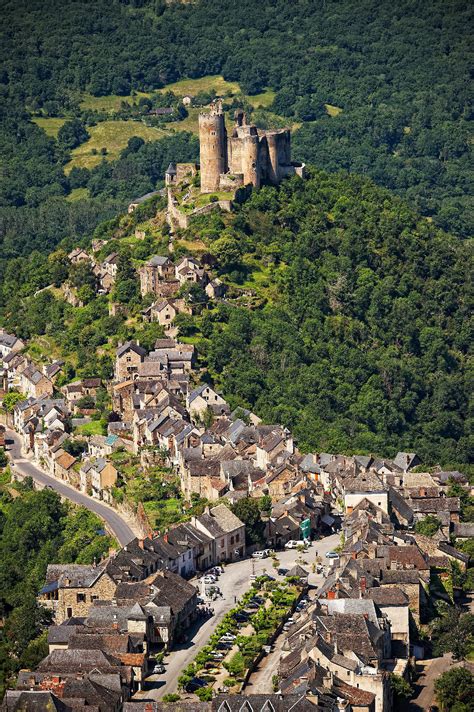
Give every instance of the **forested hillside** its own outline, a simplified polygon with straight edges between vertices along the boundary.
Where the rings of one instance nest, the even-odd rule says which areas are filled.
[[[312,171],[309,180],[291,179],[278,188],[265,188],[254,194],[224,232],[221,224],[194,227],[218,261],[223,278],[252,287],[265,305],[255,310],[224,305],[201,316],[197,327],[205,338],[198,344],[211,378],[216,380],[235,405],[249,406],[270,422],[280,422],[290,427],[304,450],[352,451],[357,450],[392,454],[399,448],[420,451],[425,462],[468,462],[472,457],[468,411],[469,377],[468,354],[472,338],[469,294],[471,255],[468,245],[456,241],[410,211],[404,204],[364,179]]]
[[[206,294],[198,287],[189,297],[195,316],[179,315],[179,335],[196,343],[204,378],[216,382],[233,406],[251,407],[268,422],[279,422],[291,428],[303,450],[364,451],[389,456],[401,449],[418,451],[427,463],[462,464],[472,459],[468,413],[469,373],[471,261],[470,244],[447,235],[409,209],[404,202],[364,178],[309,169],[309,178],[287,180],[278,188],[261,188],[234,214],[215,214],[196,219],[186,233],[175,237],[174,260],[192,248],[230,287],[227,301],[206,304]],[[111,378],[114,349],[119,341],[135,337],[148,349],[161,332],[158,323],[143,324],[141,310],[150,304],[151,294],[141,299],[134,269],[153,254],[165,254],[168,237],[159,230],[143,241],[133,237],[136,225],[154,213],[154,205],[130,216],[119,217],[98,227],[95,235],[109,239],[101,254],[119,250],[121,257],[113,299],[127,306],[128,316],[109,316],[107,296],[93,294],[90,270],[69,264],[63,251],[11,262],[3,287],[3,324],[23,338],[30,339],[45,353],[65,357],[67,377],[94,375]],[[86,306],[73,309],[54,288],[32,296],[35,289],[67,279],[79,288]]]
[[[39,492],[33,490],[31,482],[9,486],[8,472],[0,471],[0,613],[2,617],[2,626],[0,630],[0,695],[3,695],[6,683],[12,680],[20,667],[31,668],[47,653],[46,629],[50,621],[50,613],[36,603],[36,596],[43,584],[48,563],[61,562],[93,563],[94,559],[100,560],[114,541],[100,532],[102,525],[97,517],[83,508],[74,508],[61,502],[59,495],[48,489]]]
[[[2,177],[2,206],[36,205],[49,197],[68,193],[68,182],[62,172],[65,150],[26,123],[25,111],[51,117],[81,115],[80,101],[84,91],[95,96],[114,94],[125,96],[136,90],[150,91],[180,78],[222,73],[227,80],[238,81],[244,94],[254,94],[268,87],[277,92],[270,110],[289,121],[303,124],[294,137],[295,156],[331,171],[342,168],[372,177],[376,182],[398,192],[416,208],[444,228],[463,236],[472,234],[472,203],[468,202],[472,176],[468,124],[471,117],[469,79],[472,6],[462,0],[401,2],[364,0],[356,5],[349,0],[239,2],[206,0],[190,3],[167,3],[163,0],[65,1],[58,14],[56,2],[24,0],[2,4],[0,91],[3,107],[0,149],[8,166]],[[76,229],[113,209],[108,200],[67,208],[66,223]],[[45,217],[35,214],[26,218],[43,224]],[[9,213],[2,217],[11,226]]]

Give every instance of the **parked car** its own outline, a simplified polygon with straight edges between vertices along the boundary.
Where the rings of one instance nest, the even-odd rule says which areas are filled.
[[[305,547],[309,546],[309,541],[307,540],[290,540],[285,544],[285,548],[288,549],[295,549],[301,546]]]
[[[250,601],[246,606],[246,609],[248,609],[252,611],[257,610],[261,607],[258,603]]]
[[[222,637],[218,640],[223,641],[232,642],[237,638],[235,637],[238,637],[233,634],[228,632],[221,636]]]
[[[249,614],[247,614],[244,612],[239,612],[234,615],[235,620],[238,622],[245,623],[247,622],[249,618]]]
[[[284,567],[280,567],[277,569],[277,573],[280,575],[284,576],[288,573],[289,569]]]
[[[216,644],[216,648],[218,651],[229,650],[233,647],[233,643],[230,641],[220,641]]]
[[[207,584],[212,584],[216,582],[217,581],[217,577],[213,575],[205,575],[203,578],[204,583]]]
[[[326,558],[331,559],[339,559],[339,555],[337,552],[333,551],[330,551],[325,554]]]
[[[262,605],[265,603],[265,599],[260,596],[253,596],[250,598],[250,602],[256,603],[260,605]]]
[[[186,686],[186,691],[189,692],[194,692],[199,689],[206,686],[207,685],[206,681],[200,678],[193,678]]]
[[[165,671],[166,670],[164,665],[160,663],[158,664],[156,664],[153,669],[152,674],[163,674]]]
[[[256,551],[252,553],[252,558],[259,559],[261,559],[266,558],[267,554],[263,550],[261,551]]]

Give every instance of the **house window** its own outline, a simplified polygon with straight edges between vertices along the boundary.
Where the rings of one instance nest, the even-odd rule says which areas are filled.
[[[234,536],[231,536],[231,539],[230,542],[232,546],[234,543]]]
[[[237,533],[235,537],[236,544],[237,543],[238,543],[240,539],[240,534]]]
[[[77,603],[85,603],[86,601],[86,594],[82,593],[77,593],[76,596]]]
[[[68,607],[66,613],[67,617],[70,618],[72,617],[73,613],[72,608],[70,607]]]
[[[191,559],[191,551],[189,551],[188,554],[188,559]]]
[[[225,543],[224,539],[222,539],[220,544],[221,548],[223,548],[225,544]]]
[[[97,595],[91,595],[90,598],[91,602],[96,601],[94,600],[98,600],[99,596]]]
[[[131,356],[127,356],[126,358],[126,362],[131,362],[132,358],[131,360]]]

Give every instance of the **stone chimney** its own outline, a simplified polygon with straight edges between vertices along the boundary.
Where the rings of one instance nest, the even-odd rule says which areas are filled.
[[[365,594],[366,590],[366,577],[364,576],[363,575],[360,579],[360,587],[361,597]]]
[[[137,542],[139,547],[143,550],[144,548],[144,540],[142,539],[138,539]]]

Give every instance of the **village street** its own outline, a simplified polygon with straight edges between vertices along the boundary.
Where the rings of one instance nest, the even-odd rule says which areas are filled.
[[[226,566],[224,573],[220,577],[218,583],[224,597],[210,603],[215,612],[214,616],[203,622],[199,621],[188,633],[189,638],[188,642],[177,646],[165,659],[166,672],[162,675],[155,675],[148,678],[147,689],[136,693],[134,700],[160,700],[164,694],[176,692],[178,678],[182,671],[206,644],[215,627],[249,588],[251,574],[267,573],[278,578],[282,578],[275,573],[271,558],[260,560],[248,558]],[[309,570],[317,555],[322,557],[324,566],[329,566],[330,562],[325,559],[325,554],[340,544],[340,534],[333,534],[312,543],[306,553],[301,554],[296,550],[287,550],[276,552],[281,567],[289,569],[298,562]],[[310,580],[313,585],[320,585],[323,580],[322,575],[311,575]]]
[[[63,498],[68,499],[75,504],[82,505],[100,517],[105,523],[108,530],[119,542],[122,547],[130,542],[136,535],[125,518],[109,506],[77,490],[68,484],[50,475],[22,454],[19,436],[13,430],[6,430],[6,450],[10,458],[13,469],[21,475],[32,477],[34,481],[42,487],[49,487],[56,491]]]

